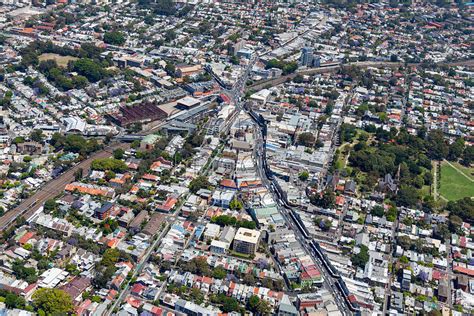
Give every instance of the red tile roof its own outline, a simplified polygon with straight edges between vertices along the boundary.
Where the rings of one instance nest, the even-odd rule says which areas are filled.
[[[32,232],[28,232],[26,233],[20,238],[18,242],[19,242],[21,246],[22,245],[26,244],[34,235],[34,233]]]
[[[220,183],[220,184],[222,187],[233,188],[237,188],[237,186],[233,180],[229,179],[223,179]]]
[[[453,267],[453,269],[454,272],[458,272],[462,274],[465,274],[469,276],[474,277],[474,270],[466,268],[460,266],[457,266]]]

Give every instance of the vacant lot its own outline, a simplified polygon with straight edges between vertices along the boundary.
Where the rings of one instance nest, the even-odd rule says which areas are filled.
[[[77,58],[76,57],[68,56],[63,56],[56,54],[50,53],[46,53],[39,56],[39,61],[50,60],[55,60],[58,65],[59,66],[63,67],[67,67],[69,61],[73,60],[77,60]]]
[[[458,169],[454,166],[445,161],[441,165],[441,172],[440,195],[448,200],[455,200],[460,199],[464,197],[474,197],[474,181],[467,173],[468,168],[465,170]]]

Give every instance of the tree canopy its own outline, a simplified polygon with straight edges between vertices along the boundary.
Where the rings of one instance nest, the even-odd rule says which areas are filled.
[[[61,315],[72,313],[74,310],[74,306],[71,297],[67,293],[62,290],[56,289],[41,288],[34,292],[33,297],[33,302],[37,309],[42,311],[48,315]]]
[[[243,220],[240,221],[236,218],[232,216],[226,215],[218,215],[220,216],[215,216],[211,218],[211,222],[217,224],[221,226],[229,226],[242,227],[250,229],[255,229],[257,224],[253,221]]]
[[[369,261],[368,247],[364,245],[360,245],[360,251],[359,253],[352,256],[351,260],[353,264],[354,265],[358,267],[363,269],[368,261]]]
[[[310,147],[314,145],[316,140],[316,138],[312,133],[308,132],[304,132],[300,134],[299,133],[297,141],[298,145],[302,145],[308,147]]]
[[[97,159],[92,162],[91,167],[92,169],[97,170],[104,171],[123,172],[127,170],[128,168],[126,164],[121,160],[120,160],[113,158],[100,158],[102,159]]]
[[[253,295],[249,298],[247,306],[249,310],[258,315],[265,315],[270,313],[271,309],[267,301],[263,299],[260,299],[257,295]]]
[[[192,193],[196,193],[197,192],[201,189],[208,189],[212,186],[211,185],[208,180],[205,176],[198,176],[191,181],[189,185],[189,188]]]
[[[79,135],[72,134],[65,136],[58,133],[54,133],[51,138],[50,143],[56,150],[63,149],[68,152],[78,153],[82,155],[86,155],[97,150],[101,148],[96,139],[91,139],[87,140],[83,137]]]
[[[474,224],[474,200],[468,197],[467,197],[457,201],[452,201],[448,202],[447,206],[447,210],[449,211],[451,216],[459,216],[462,220],[472,224]]]
[[[321,194],[316,194],[310,197],[310,199],[311,203],[317,206],[324,208],[330,208],[334,207],[336,199],[335,193],[332,190],[328,189]]]
[[[297,62],[287,62],[280,60],[276,59],[272,59],[268,61],[266,65],[266,69],[277,68],[281,69],[284,75],[290,74],[293,73],[297,70],[298,66]]]
[[[122,32],[116,31],[113,31],[109,32],[105,32],[103,38],[103,39],[105,43],[115,45],[120,46],[124,44],[126,40],[125,36]]]

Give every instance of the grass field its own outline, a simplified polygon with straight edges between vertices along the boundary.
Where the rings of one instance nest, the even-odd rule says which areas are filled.
[[[474,168],[469,168],[457,162],[452,162],[452,163],[456,168],[467,176],[474,181]]]
[[[63,67],[67,67],[69,61],[73,60],[77,60],[77,58],[76,57],[68,56],[63,56],[56,54],[50,53],[46,53],[39,56],[39,61],[50,60],[55,60],[58,65],[59,66]]]
[[[446,161],[441,164],[441,172],[440,195],[448,200],[455,200],[460,199],[464,197],[474,197],[474,181],[470,175],[472,168],[457,169]]]
[[[423,197],[426,196],[432,195],[431,194],[431,187],[429,185],[425,185],[420,189],[422,190],[420,190]]]

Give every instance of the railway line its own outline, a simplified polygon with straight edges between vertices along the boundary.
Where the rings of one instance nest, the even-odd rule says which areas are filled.
[[[114,150],[118,148],[126,149],[131,145],[124,143],[114,143],[93,154],[88,158],[78,163],[56,178],[48,182],[44,185],[34,194],[20,203],[19,205],[5,213],[0,219],[0,232],[3,232],[12,226],[18,218],[23,217],[27,220],[49,199],[59,195],[67,184],[74,181],[76,171],[82,168],[84,173],[88,173],[93,160],[111,156]]]
[[[331,263],[318,242],[314,241],[309,234],[298,213],[294,211],[295,205],[289,203],[284,192],[275,180],[273,175],[266,161],[266,149],[263,143],[262,150],[260,155],[261,159],[261,166],[263,170],[263,173],[269,181],[271,190],[273,191],[278,198],[277,202],[284,210],[283,216],[290,215],[288,216],[299,231],[299,233],[304,239],[303,241],[309,246],[315,256],[321,264],[322,268],[326,270],[331,280],[326,280],[334,292],[337,289],[344,300],[348,310],[355,315],[360,315],[361,313],[360,306],[351,300],[351,294],[338,270]],[[248,113],[261,129],[264,144],[266,138],[267,128],[266,123],[262,116],[256,114],[252,110],[247,109]]]

